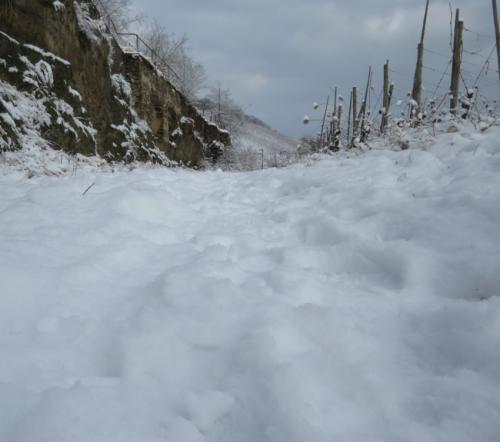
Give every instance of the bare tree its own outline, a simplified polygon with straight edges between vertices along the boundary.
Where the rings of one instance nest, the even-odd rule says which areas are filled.
[[[179,38],[172,34],[167,32],[162,26],[153,21],[145,36],[148,44],[159,57],[155,62],[160,69],[167,73],[170,67],[178,75],[182,83],[182,91],[189,99],[194,99],[202,87],[206,78],[203,66],[199,63],[194,61],[188,53],[188,40],[185,35]]]
[[[154,58],[154,62],[161,71],[169,76],[172,69],[178,78],[181,92],[191,100],[194,100],[206,81],[206,77],[204,67],[189,55],[188,40],[185,35],[178,37],[174,34],[167,32],[163,26],[156,22],[152,22],[145,31],[144,38],[154,55],[148,54]],[[133,9],[131,0],[98,0],[97,5],[104,19],[113,22],[113,28],[119,33],[125,33],[133,26],[143,21],[142,15],[135,13]]]
[[[203,86],[206,80],[205,69],[200,63],[192,61],[189,57],[184,64],[181,72],[181,76],[183,83],[182,90],[185,95],[190,99],[194,99],[199,92]]]
[[[96,4],[103,18],[109,21],[112,21],[115,27],[117,32],[127,32],[133,24],[137,24],[143,20],[142,14],[135,12],[131,5],[131,0],[98,0]]]
[[[238,131],[239,127],[242,125],[244,118],[244,111],[233,99],[229,90],[223,88],[219,85],[210,88],[210,90],[204,101],[208,101],[211,105],[210,113],[214,122],[222,128],[234,133]]]

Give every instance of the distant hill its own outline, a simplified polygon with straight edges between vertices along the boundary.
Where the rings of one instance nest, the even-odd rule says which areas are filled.
[[[279,154],[280,152],[295,153],[300,142],[279,132],[272,128],[266,123],[256,116],[245,113],[240,106],[233,101],[231,97],[226,97],[220,107],[212,98],[206,97],[197,101],[195,105],[206,118],[215,122],[231,133],[233,149],[240,151],[252,151],[261,152],[262,150],[267,154]],[[221,116],[217,117],[219,111]]]
[[[250,115],[245,115],[241,125],[233,133],[233,145],[235,149],[244,150],[255,150],[259,151],[263,150],[268,154],[278,154],[281,152],[293,153],[297,151],[298,141],[275,130],[258,118]]]

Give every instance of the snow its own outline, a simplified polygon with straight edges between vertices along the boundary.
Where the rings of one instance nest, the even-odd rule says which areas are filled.
[[[59,12],[65,9],[65,7],[64,3],[59,0],[54,0],[52,4],[56,12]]]
[[[40,81],[42,85],[44,85],[48,87],[52,87],[54,83],[53,72],[51,67],[48,63],[43,60],[39,60],[34,66],[36,74]]]
[[[19,56],[19,60],[26,66],[22,74],[22,81],[34,87],[33,92],[21,91],[9,84],[0,80],[0,104],[4,110],[0,115],[2,119],[10,125],[21,146],[32,152],[51,147],[51,143],[42,136],[44,129],[51,125],[52,119],[50,109],[57,114],[54,121],[63,127],[66,132],[71,132],[75,138],[79,138],[75,128],[79,129],[95,141],[96,130],[86,122],[77,117],[72,106],[64,101],[56,98],[52,90],[54,85],[54,75],[52,66],[46,60],[39,60],[34,64],[25,56]],[[0,148],[11,151],[15,146],[15,141],[1,130]],[[27,47],[41,54],[50,60],[69,63],[35,46],[25,45]],[[79,96],[77,91],[68,86],[69,92],[74,96]],[[73,126],[67,120],[72,121]]]
[[[88,4],[77,2],[75,0],[74,5],[75,9],[79,27],[84,33],[90,41],[95,42],[99,42],[103,37],[110,38],[106,31],[106,26],[102,19],[93,19],[90,13]]]
[[[27,69],[23,75],[23,80],[27,83],[31,84],[37,88],[52,88],[54,82],[54,78],[52,68],[45,60],[39,60],[34,66],[28,58],[24,56],[20,56],[19,59],[25,64]]]
[[[0,166],[0,297],[0,441],[64,442],[263,441],[497,442],[500,431],[500,191],[500,128],[491,126],[483,135],[464,130],[439,136],[438,141],[413,142],[409,151],[395,151],[383,146],[360,155],[357,151],[287,168],[242,173],[198,172],[176,169],[142,169],[110,172],[82,171],[63,177],[27,177]]]
[[[292,153],[296,151],[298,141],[280,133],[268,127],[253,123],[249,121],[245,121],[232,136],[234,148],[242,150],[252,150],[258,152],[262,150],[267,154],[272,154],[282,152]]]
[[[56,61],[63,64],[70,67],[71,63],[69,61],[57,56],[50,52],[44,50],[34,45],[28,44],[24,44],[23,47],[24,47],[38,53],[39,54],[54,61]]]
[[[15,39],[9,35],[2,31],[0,31],[0,35],[1,35],[6,38],[12,43],[18,45],[20,45],[20,43]]]
[[[81,119],[75,116],[73,107],[63,100],[55,99],[54,101],[54,105],[56,113],[58,114],[57,123],[63,126],[65,130],[73,133],[76,139],[79,138],[77,133],[72,126],[65,121],[64,116],[71,118],[73,124],[94,140],[94,142],[96,141],[97,131],[96,129],[83,123]]]
[[[250,170],[261,169],[263,164],[266,167],[273,167],[287,165],[298,160],[298,156],[297,151],[298,141],[291,138],[276,131],[260,122],[251,118],[246,117],[236,129],[231,133],[232,147],[225,153],[223,162],[226,169],[233,170]]]
[[[40,137],[40,130],[45,126],[50,126],[51,118],[46,109],[42,100],[38,100],[32,95],[26,92],[21,92],[9,84],[0,80],[0,103],[6,111],[0,114],[4,121],[10,120],[12,128],[19,138],[23,146],[29,147],[34,145],[47,146],[47,142]],[[16,121],[22,123],[17,126]],[[7,144],[6,148],[10,148]]]
[[[194,125],[194,120],[191,118],[184,116],[182,116],[180,120],[180,124],[183,125]]]
[[[171,137],[183,136],[183,132],[181,128],[182,127],[178,127],[171,133]]]
[[[53,175],[57,176],[74,174],[84,171],[89,172],[93,172],[97,169],[111,171],[115,168],[103,159],[95,157],[88,157],[81,155],[69,155],[63,151],[53,149],[43,145],[33,143],[26,146],[20,151],[9,151],[3,152],[0,156],[0,174],[12,173],[15,171],[18,175],[30,177],[42,175]]]
[[[79,101],[82,101],[82,98],[80,93],[75,89],[70,86],[68,86],[68,92]]]
[[[124,96],[130,101],[132,94],[132,89],[130,84],[125,78],[122,74],[113,74],[111,77],[114,90],[119,94]]]

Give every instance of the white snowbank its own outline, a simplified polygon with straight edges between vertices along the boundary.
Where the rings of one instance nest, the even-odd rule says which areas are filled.
[[[65,442],[264,441],[497,442],[500,426],[500,129],[491,130],[485,135],[449,134],[427,150],[373,151],[356,158],[328,159],[311,165],[249,173],[195,172],[167,169],[27,179],[11,172],[0,177],[0,440],[12,442]]]

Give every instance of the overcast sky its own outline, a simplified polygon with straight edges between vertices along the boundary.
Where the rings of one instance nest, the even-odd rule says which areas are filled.
[[[416,50],[426,0],[162,0],[133,0],[135,7],[150,19],[155,19],[170,32],[187,35],[192,55],[205,66],[210,83],[221,82],[222,86],[230,89],[234,97],[246,111],[259,117],[278,130],[293,136],[298,136],[312,132],[315,125],[304,127],[301,120],[307,112],[313,119],[320,116],[311,109],[313,101],[324,102],[332,87],[338,86],[347,97],[353,84],[364,88],[369,64],[376,70],[375,101],[381,86],[379,80],[385,58],[390,59],[398,95],[405,97],[414,70]],[[472,50],[483,50],[482,54],[488,55],[494,43],[491,0],[453,0],[453,6],[461,8],[466,28],[492,37],[466,33],[466,47]],[[450,11],[448,1],[431,0],[426,48],[445,54],[449,54],[449,31]],[[425,76],[428,90],[438,82],[448,61],[445,57],[427,53]],[[466,74],[473,78],[473,73],[480,70],[483,59],[479,56],[469,56]],[[495,80],[495,72],[491,71],[485,83],[495,91],[500,89]]]

